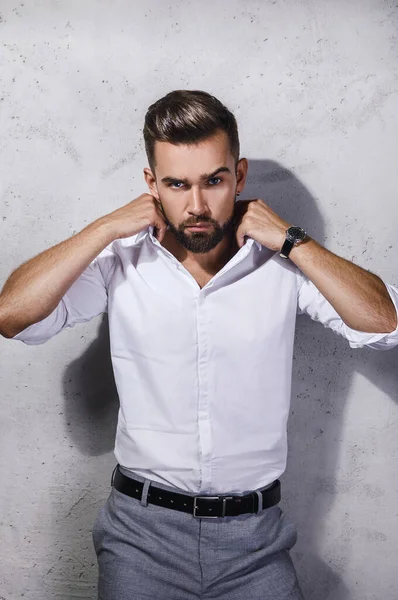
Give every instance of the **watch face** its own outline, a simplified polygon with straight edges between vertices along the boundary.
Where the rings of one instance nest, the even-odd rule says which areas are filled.
[[[288,228],[287,233],[289,237],[291,242],[302,241],[306,237],[306,233],[304,229],[301,228],[296,226],[293,226]]]

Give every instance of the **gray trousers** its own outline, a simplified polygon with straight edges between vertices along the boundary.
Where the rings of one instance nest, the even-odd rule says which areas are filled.
[[[243,515],[213,519],[195,518],[190,514],[147,503],[148,486],[152,484],[157,487],[176,492],[175,488],[145,479],[135,474],[136,479],[145,483],[141,501],[123,494],[113,487],[107,500],[99,510],[93,526],[92,538],[98,562],[98,600],[191,600],[195,599],[242,600],[304,600],[289,552],[296,542],[297,535],[294,525],[278,506]],[[131,478],[131,473],[121,467],[123,473]],[[198,494],[181,491],[193,497]]]

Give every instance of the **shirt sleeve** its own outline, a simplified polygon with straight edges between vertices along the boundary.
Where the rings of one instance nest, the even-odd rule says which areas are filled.
[[[314,320],[320,322],[325,326],[347,339],[351,348],[360,348],[365,346],[378,350],[388,350],[398,345],[398,324],[395,330],[389,333],[369,333],[353,329],[347,326],[335,309],[312,282],[297,268],[296,272],[298,280],[297,305],[297,314],[307,313]],[[398,318],[398,288],[383,281],[394,305]]]
[[[71,327],[80,322],[85,322],[102,313],[107,312],[108,298],[107,288],[113,272],[117,257],[108,245],[89,265],[67,291],[53,312],[42,320],[29,326],[11,339],[21,341],[29,345],[35,345],[44,343],[67,327]]]

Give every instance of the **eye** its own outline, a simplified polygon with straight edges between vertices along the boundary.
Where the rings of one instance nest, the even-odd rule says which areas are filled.
[[[168,187],[170,187],[174,189],[181,189],[181,186],[185,185],[182,182],[176,181],[169,184],[168,183]],[[219,180],[217,181],[221,183],[222,179],[218,177],[213,177],[208,180],[208,182],[210,182],[215,180]],[[213,186],[218,184],[210,184],[211,187],[215,187]],[[178,186],[179,187],[174,187],[174,186]]]
[[[209,179],[209,182],[216,179],[220,181],[222,181],[221,178],[217,177],[213,177]]]

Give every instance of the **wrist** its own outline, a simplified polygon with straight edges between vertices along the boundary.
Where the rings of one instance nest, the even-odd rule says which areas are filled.
[[[314,240],[307,234],[305,239],[298,244],[294,245],[289,254],[289,258],[291,258],[294,262],[297,256],[300,256],[300,248],[303,247],[308,247],[308,243],[310,246],[314,244]]]
[[[89,225],[88,228],[94,229],[100,236],[104,243],[104,247],[106,246],[116,239],[118,236],[114,226],[111,220],[106,217],[101,217]]]
[[[281,257],[285,259],[289,258],[292,250],[296,247],[302,244],[308,237],[307,232],[301,227],[294,225],[290,225],[286,230],[284,234],[285,238],[280,248],[279,252]]]

